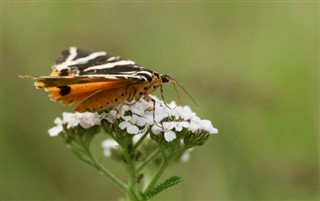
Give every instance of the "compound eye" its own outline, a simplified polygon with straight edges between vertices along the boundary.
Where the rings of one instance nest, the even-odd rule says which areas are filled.
[[[162,82],[164,83],[169,82],[170,79],[169,76],[165,75],[167,74],[162,74],[161,77]]]

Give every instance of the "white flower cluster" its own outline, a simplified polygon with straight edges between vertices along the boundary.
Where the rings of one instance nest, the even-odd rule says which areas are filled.
[[[60,135],[58,134],[64,131],[63,126],[66,126],[67,129],[76,127],[79,125],[84,128],[86,129],[91,127],[95,125],[99,125],[101,120],[101,116],[97,113],[86,112],[82,113],[77,112],[73,113],[69,113],[65,112],[62,115],[62,119],[58,117],[53,122],[57,125],[54,127],[49,129],[48,132],[50,136],[55,136]]]
[[[146,101],[145,99],[141,99],[133,104],[128,104],[123,106],[120,112],[121,116],[121,121],[119,127],[124,130],[125,129],[130,134],[141,134],[145,133],[148,128],[151,127],[152,132],[157,135],[162,132],[164,133],[164,137],[168,142],[173,141],[176,137],[176,132],[180,132],[184,127],[193,133],[200,130],[204,131],[210,134],[214,134],[218,133],[218,129],[214,128],[209,120],[202,120],[191,110],[189,106],[177,106],[175,102],[172,102],[168,105],[154,96],[151,96],[155,102],[151,101]],[[111,110],[107,115],[107,120],[112,124],[117,118],[117,110]],[[132,112],[128,115],[127,111]]]
[[[111,110],[107,113],[91,113],[87,112],[83,113],[63,113],[63,119],[56,118],[55,122],[57,125],[49,130],[49,136],[55,136],[63,131],[63,124],[67,128],[75,127],[79,125],[84,128],[89,128],[100,123],[102,119],[106,119],[108,122],[113,123],[117,120],[120,128],[130,134],[144,134],[151,126],[151,131],[156,135],[163,133],[166,141],[170,142],[177,138],[176,132],[180,132],[184,127],[192,133],[200,130],[210,134],[215,134],[219,131],[215,128],[214,128],[209,120],[202,120],[193,112],[191,110],[189,106],[177,106],[175,102],[172,102],[168,105],[154,96],[152,96],[154,101],[146,101],[145,99],[141,99],[133,103],[124,104],[119,112],[115,109]]]

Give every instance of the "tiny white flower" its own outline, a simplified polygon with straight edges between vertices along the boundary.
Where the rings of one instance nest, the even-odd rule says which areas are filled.
[[[185,127],[189,126],[189,123],[187,122],[163,122],[163,130],[165,131],[164,133],[164,137],[167,142],[170,142],[176,139],[176,133],[172,130],[174,129],[179,132],[180,131],[181,131],[183,127]]]
[[[77,113],[73,113],[63,112],[62,116],[63,118],[63,120],[67,125],[68,130],[70,128],[76,127],[79,123],[80,121],[77,115]]]
[[[182,119],[186,120],[190,120],[191,118],[196,116],[197,115],[193,112],[192,111],[190,107],[188,106],[183,106],[181,111],[181,115],[180,115]]]
[[[184,121],[180,122],[175,122],[175,130],[179,132],[182,131],[183,128],[188,128],[190,124],[188,122]]]
[[[130,110],[130,106],[125,104],[123,105],[122,106],[121,110],[123,113]]]
[[[126,129],[129,134],[138,134],[139,130],[139,128],[138,127],[133,125],[127,121],[122,121],[119,125],[119,126],[122,130]]]
[[[197,116],[195,116],[190,119],[191,122],[200,123],[201,121],[201,119]]]
[[[164,129],[167,130],[171,130],[176,126],[176,122],[163,122],[162,124]]]
[[[129,134],[137,134],[139,133],[139,129],[138,126],[134,125],[136,124],[135,118],[131,116],[123,116],[124,121],[122,121],[119,125],[119,126],[122,130],[126,129]]]
[[[117,111],[113,109],[109,111],[107,115],[106,115],[104,119],[105,119],[110,123],[114,123],[115,119],[116,121]]]
[[[119,124],[119,128],[121,128],[123,130],[129,126],[130,125],[132,125],[127,121],[123,121]]]
[[[170,108],[175,108],[177,105],[175,101],[173,101],[169,103],[168,106]]]
[[[156,111],[158,110],[154,111],[155,112],[155,116],[154,118],[156,119],[154,119],[156,122],[160,122],[165,118],[169,117],[170,116],[169,113],[163,110],[159,111],[160,110]],[[153,116],[151,117],[153,118]]]
[[[100,115],[97,113],[85,112],[83,113],[77,113],[77,114],[79,121],[79,125],[82,127],[86,129],[91,127],[95,125],[99,125],[100,123]]]
[[[200,124],[197,122],[191,121],[189,126],[189,130],[193,133],[194,133],[198,130],[200,129]]]
[[[218,129],[217,129],[213,127],[211,122],[208,120],[201,120],[200,123],[200,127],[201,129],[206,131],[210,134],[214,134],[218,133]]]
[[[170,142],[174,140],[175,138],[176,140],[176,136],[175,132],[171,131],[167,131],[165,132],[164,133],[164,137],[167,142]]]
[[[133,104],[131,108],[130,108],[132,113],[135,114],[142,116],[146,116],[144,114],[148,109],[150,106],[149,102],[143,99],[141,99],[138,101],[134,104]]]
[[[55,119],[54,122],[54,123],[58,125],[57,126],[53,127],[48,130],[49,136],[54,137],[54,136],[58,136],[60,132],[61,133],[63,130],[63,122],[59,117]]]
[[[133,114],[132,116],[132,120],[133,122],[132,123],[137,125],[138,126],[142,127],[143,126],[146,124],[146,119],[137,115]]]
[[[128,127],[127,125],[127,132],[130,134],[138,134],[139,132],[139,128],[138,127],[133,125],[129,125]]]
[[[104,150],[104,152],[103,152],[106,157],[110,157],[111,155],[111,150],[114,149],[115,149],[119,147],[119,145],[115,140],[111,139],[107,139],[103,141],[101,145]]]
[[[151,131],[156,135],[160,134],[163,130],[163,128],[156,124],[155,124],[151,127]]]
[[[185,163],[189,161],[190,159],[190,154],[193,149],[191,148],[189,149],[183,153],[180,159],[181,162]]]

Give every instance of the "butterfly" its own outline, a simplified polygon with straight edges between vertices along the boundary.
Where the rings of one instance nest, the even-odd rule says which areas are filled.
[[[74,109],[78,112],[83,112],[87,111],[94,112],[99,112],[111,109],[120,106],[120,107],[127,102],[134,102],[142,98],[149,100],[153,99],[149,95],[154,92],[157,88],[161,88],[162,96],[162,85],[169,82],[177,84],[186,92],[181,84],[166,74],[160,74],[139,65],[133,61],[120,58],[119,56],[115,56],[103,51],[91,51],[74,47],[70,47],[69,49],[63,50],[61,54],[52,67],[52,73],[48,76],[42,76],[36,77],[23,75],[18,77],[25,79],[31,79],[35,80],[34,84],[36,88],[43,89],[48,92],[52,101],[59,101],[64,105],[76,105]]]

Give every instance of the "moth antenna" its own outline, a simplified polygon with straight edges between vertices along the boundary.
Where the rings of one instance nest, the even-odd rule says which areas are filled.
[[[177,94],[179,100],[179,104],[182,105],[182,103],[180,95],[175,84],[177,83],[173,82],[172,83]]]
[[[176,80],[171,78],[173,83],[176,83],[189,97],[196,106],[198,106],[198,104],[196,102],[188,92],[183,86],[181,83]]]
[[[39,79],[37,77],[26,75],[19,75],[18,77],[22,79],[30,79],[34,80]]]

